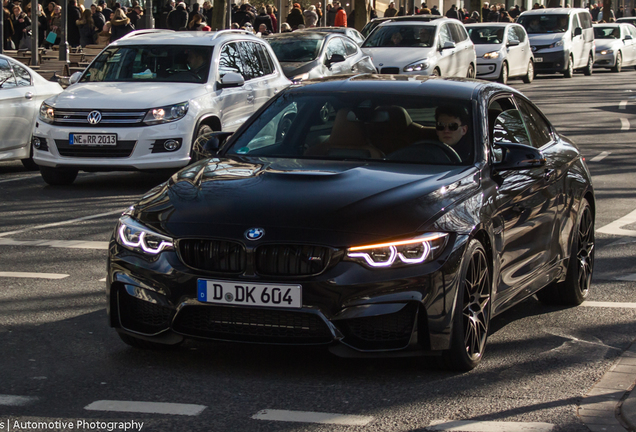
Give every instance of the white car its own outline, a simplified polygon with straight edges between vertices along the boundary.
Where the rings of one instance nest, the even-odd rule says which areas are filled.
[[[37,169],[37,165],[33,161],[31,157],[31,133],[42,101],[63,91],[62,87],[57,83],[47,81],[28,67],[9,57],[0,54],[0,113],[0,161],[21,160],[26,169]]]
[[[368,37],[362,46],[363,52],[372,57],[375,66],[380,74],[402,74],[463,77],[474,78],[476,69],[476,56],[474,46],[461,22],[457,20],[445,18],[441,18],[429,22],[415,21],[391,21],[378,25]]]
[[[477,78],[491,80],[497,80],[505,85],[510,77],[522,77],[525,83],[531,83],[534,77],[534,60],[528,37],[524,28],[520,25],[512,23],[493,23],[478,23],[465,25],[467,30],[474,44],[477,57]]]
[[[45,181],[53,185],[73,183],[79,170],[89,171],[173,169],[182,167],[203,157],[197,138],[215,131],[234,131],[274,94],[290,85],[269,45],[264,41],[245,31],[192,32],[146,31],[141,30],[128,35],[105,48],[82,73],[71,77],[72,84],[64,92],[42,104],[34,132],[34,158]]]
[[[636,27],[630,24],[622,23],[606,23],[601,24],[593,24],[596,49],[596,59],[594,67],[609,68],[614,72],[620,72],[623,66],[632,66],[636,65]]]

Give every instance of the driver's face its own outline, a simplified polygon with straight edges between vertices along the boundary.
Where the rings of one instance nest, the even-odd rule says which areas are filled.
[[[448,145],[452,146],[458,143],[468,130],[468,125],[461,125],[461,120],[456,117],[444,114],[440,114],[437,120],[437,126],[445,126],[442,131],[436,129],[436,132],[440,141]],[[454,132],[452,130],[456,124],[458,127]]]
[[[203,57],[198,54],[192,51],[188,53],[188,56],[187,60],[190,67],[195,69],[200,67],[203,63],[204,61]]]

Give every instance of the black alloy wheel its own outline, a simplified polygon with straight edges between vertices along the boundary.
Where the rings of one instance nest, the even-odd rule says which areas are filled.
[[[453,325],[451,348],[443,353],[442,359],[443,365],[455,371],[468,371],[473,369],[481,362],[486,346],[491,313],[491,276],[486,253],[480,242],[472,239],[467,249],[462,267],[462,277],[459,289]]]
[[[502,68],[500,76],[498,79],[498,82],[503,84],[507,84],[509,75],[508,66],[507,62],[504,61],[502,64]]]
[[[566,279],[564,282],[549,285],[537,293],[538,299],[545,304],[556,305],[569,305],[574,306],[579,305],[588,297],[591,283],[594,264],[595,241],[594,236],[594,219],[591,208],[587,200],[584,200],[579,216],[577,228],[573,235],[571,250]]]

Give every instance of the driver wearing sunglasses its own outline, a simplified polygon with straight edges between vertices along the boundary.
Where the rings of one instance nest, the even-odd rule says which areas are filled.
[[[438,106],[435,112],[436,130],[438,138],[441,142],[453,148],[463,160],[467,159],[471,153],[471,149],[472,145],[468,141],[466,136],[468,131],[468,115],[463,108],[448,106]]]

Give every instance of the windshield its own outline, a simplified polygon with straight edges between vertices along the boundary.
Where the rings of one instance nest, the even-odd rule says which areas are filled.
[[[267,40],[270,44],[279,62],[308,62],[316,59],[319,55],[323,40],[322,36],[315,38],[308,39],[292,38],[273,38]]]
[[[110,47],[101,53],[89,67],[82,77],[81,82],[123,82],[127,81],[152,82],[178,82],[207,83],[212,53],[212,47],[175,46],[157,45],[141,45],[139,46],[128,46]]]
[[[353,160],[372,160],[380,162],[393,162],[446,165],[469,165],[474,159],[474,135],[471,131],[473,122],[469,102],[447,98],[440,105],[439,98],[415,97],[402,94],[378,94],[344,92],[304,94],[286,93],[279,97],[238,136],[227,150],[227,155],[304,159]]]
[[[547,33],[562,33],[567,31],[569,24],[569,16],[564,14],[560,14],[558,15],[528,15],[519,17],[518,22],[520,24],[525,28],[528,34]]]
[[[363,47],[432,47],[435,39],[435,26],[425,25],[415,25],[399,26],[392,25],[379,27],[370,35],[363,45]]]
[[[620,39],[620,28],[616,27],[598,27],[594,26],[594,35],[595,39]]]
[[[501,44],[503,43],[505,28],[503,27],[474,27],[468,26],[467,29],[470,37],[473,43],[477,45],[488,44]]]

